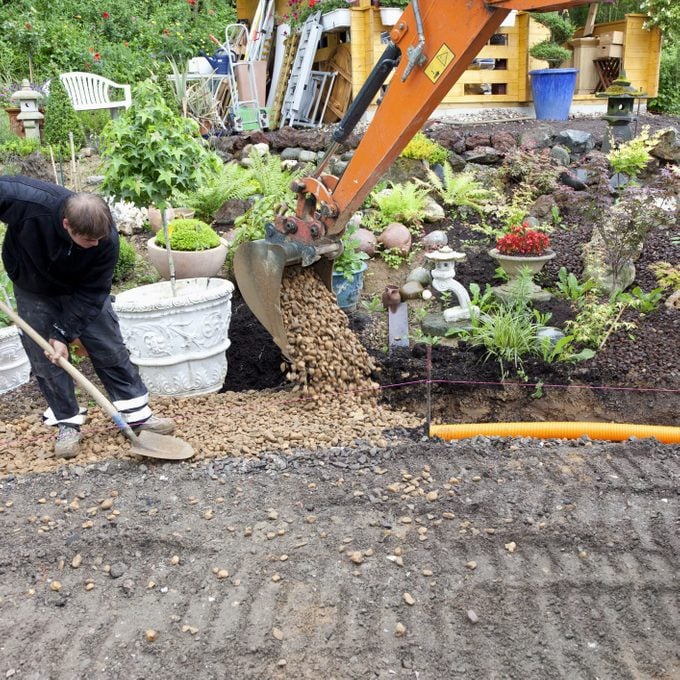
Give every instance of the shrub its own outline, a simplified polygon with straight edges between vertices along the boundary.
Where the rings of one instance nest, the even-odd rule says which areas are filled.
[[[666,41],[663,46],[661,57],[659,85],[657,97],[648,102],[648,108],[656,112],[676,115],[680,115],[680,90],[677,85],[680,80],[680,43],[673,43]]]
[[[136,258],[136,252],[133,246],[122,236],[119,239],[119,256],[113,274],[113,281],[118,284],[130,277],[134,269]]]
[[[85,136],[83,126],[72,105],[69,97],[60,79],[56,77],[51,80],[50,91],[45,113],[44,140],[46,145],[51,145],[56,155],[62,157],[67,157],[70,153],[70,140],[69,133],[73,134],[73,139],[76,151],[85,144]]]
[[[133,203],[139,207],[153,205],[164,208],[173,193],[190,191],[203,182],[206,177],[218,170],[221,162],[204,144],[198,133],[198,126],[195,121],[182,117],[169,108],[159,86],[148,78],[134,88],[133,105],[103,130],[101,138],[101,154],[106,163],[102,189],[105,193]]]
[[[168,225],[168,229],[170,236],[170,243],[171,249],[181,251],[198,251],[205,250],[216,247],[220,245],[220,239],[216,232],[206,223],[197,219],[174,219]],[[156,236],[155,240],[155,244],[165,248],[165,237],[163,231],[159,231]]]
[[[576,28],[569,18],[553,10],[553,12],[540,12],[532,13],[532,18],[549,29],[551,37],[531,47],[529,53],[533,58],[548,62],[549,68],[557,68],[564,61],[570,58],[572,52],[561,45],[573,37]]]
[[[418,131],[409,142],[401,153],[402,157],[427,161],[431,164],[444,164],[448,158],[448,150],[440,144],[428,138],[422,131]]]

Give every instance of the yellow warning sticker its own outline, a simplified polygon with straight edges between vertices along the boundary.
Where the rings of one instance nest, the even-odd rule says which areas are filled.
[[[455,55],[446,44],[442,44],[442,45],[434,57],[427,66],[424,71],[427,77],[434,83],[438,80],[450,63],[455,59]]]

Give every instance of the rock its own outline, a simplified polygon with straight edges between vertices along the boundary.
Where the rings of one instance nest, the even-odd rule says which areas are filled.
[[[421,238],[421,243],[426,250],[438,249],[448,244],[448,238],[446,232],[442,230],[433,230]]]
[[[316,153],[313,151],[302,150],[299,155],[299,162],[304,163],[315,163],[317,159]]]
[[[595,145],[594,139],[591,133],[578,130],[567,129],[558,133],[555,139],[556,143],[569,149],[572,155],[579,157],[594,149]]]
[[[467,164],[464,158],[460,155],[458,153],[450,152],[448,156],[447,161],[451,167],[454,172],[460,172],[464,170]]]
[[[556,204],[552,195],[547,194],[538,197],[530,209],[530,216],[535,218],[539,223],[544,222],[552,222],[552,214],[553,208],[556,208]]]
[[[466,150],[472,150],[478,147],[491,147],[491,138],[490,134],[480,133],[473,133],[468,135],[465,139],[465,144]]]
[[[109,575],[112,579],[117,579],[124,575],[128,568],[126,564],[122,562],[117,562],[112,564],[110,568]]]
[[[481,147],[477,147],[464,153],[463,157],[467,163],[475,163],[483,165],[493,165],[500,164],[503,159],[503,155],[493,147],[487,146],[483,146]]]
[[[560,145],[556,145],[551,148],[550,157],[556,161],[559,165],[567,167],[571,163],[571,159],[570,155],[569,150],[564,147]]]
[[[407,630],[404,624],[400,622],[396,622],[398,623],[395,626],[394,633],[395,637],[403,637],[406,633]]]
[[[463,132],[451,126],[441,126],[437,131],[437,138],[438,142],[455,153],[456,154],[462,154],[466,149],[466,139]]]
[[[650,154],[654,157],[665,161],[680,162],[680,132],[676,129],[669,129],[662,133],[659,140],[655,147],[650,150]]]
[[[145,638],[147,642],[154,642],[157,638],[158,635],[156,631],[152,629],[147,629],[145,632]]]
[[[280,154],[280,161],[288,161],[290,160],[295,161],[299,160],[302,149],[294,147],[289,147],[283,149]]]
[[[444,337],[448,330],[449,326],[444,317],[442,312],[433,312],[427,314],[421,321],[421,329],[424,334],[428,336],[435,336]]]
[[[408,592],[403,593],[403,599],[406,604],[410,606],[413,606],[416,602],[415,598]]]
[[[504,155],[517,146],[517,140],[513,134],[509,132],[498,132],[491,134],[491,138],[490,145]]]
[[[467,611],[467,616],[471,623],[475,624],[478,623],[479,619],[475,611],[471,609],[470,609],[468,610]]]
[[[564,185],[572,188],[578,191],[584,191],[587,189],[587,185],[583,178],[584,174],[587,178],[587,172],[580,169],[574,171],[566,169],[559,174],[558,179],[559,182]]]
[[[403,224],[397,222],[393,222],[386,227],[378,237],[378,242],[386,249],[397,249],[402,255],[406,255],[410,252],[412,240],[411,234]]]
[[[361,227],[354,233],[354,237],[359,240],[358,250],[362,251],[371,257],[375,255],[377,247],[377,239],[375,234],[368,229]]]
[[[427,268],[423,267],[415,267],[407,276],[406,281],[415,281],[419,283],[424,287],[428,286],[431,282],[431,276],[430,272]]]
[[[403,157],[399,156],[383,176],[382,180],[385,180],[396,183],[406,183],[411,182],[416,178],[425,181],[428,179],[428,165],[422,160]]]
[[[425,204],[423,208],[423,217],[424,221],[429,223],[440,222],[444,220],[446,216],[444,209],[435,199],[428,195],[425,200]]]
[[[408,281],[402,285],[399,290],[400,294],[402,300],[419,299],[421,298],[424,288],[420,282],[416,281]]]

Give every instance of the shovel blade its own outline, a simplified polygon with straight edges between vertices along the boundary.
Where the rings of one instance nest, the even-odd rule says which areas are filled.
[[[132,452],[141,456],[167,460],[184,460],[192,457],[195,452],[192,446],[187,442],[177,437],[167,435],[163,435],[149,431],[141,431],[132,443]]]

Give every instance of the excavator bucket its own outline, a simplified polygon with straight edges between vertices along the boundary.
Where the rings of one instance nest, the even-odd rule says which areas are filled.
[[[291,352],[283,322],[280,301],[282,283],[286,267],[312,264],[327,288],[332,290],[332,261],[326,258],[320,258],[313,247],[283,238],[276,242],[266,239],[244,243],[238,247],[234,255],[234,272],[240,292],[249,308],[270,334],[287,359],[291,357]]]

